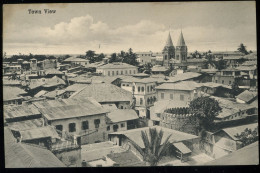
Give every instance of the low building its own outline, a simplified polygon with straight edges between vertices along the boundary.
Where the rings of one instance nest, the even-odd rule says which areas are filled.
[[[147,134],[149,134],[149,128],[156,128],[157,131],[162,130],[163,132],[163,137],[161,143],[162,144],[170,134],[171,136],[168,141],[172,144],[169,149],[169,150],[166,155],[171,156],[175,156],[176,158],[176,151],[174,147],[173,146],[173,144],[178,143],[182,143],[193,152],[195,152],[199,151],[199,137],[197,136],[178,131],[158,126],[154,126],[152,127],[147,127],[129,130],[125,131],[110,133],[109,136],[109,140],[113,142],[117,145],[126,147],[130,149],[133,152],[140,158],[142,158],[141,154],[137,151],[133,145],[129,142],[130,140],[134,142],[139,146],[144,149],[144,144],[141,135],[141,131],[146,131]],[[183,150],[177,146],[177,148],[181,151]]]
[[[88,65],[89,64],[89,60],[84,59],[75,57],[70,57],[66,59],[62,62],[65,63],[70,63],[71,65],[71,67],[84,66],[84,67]]]
[[[156,65],[154,66],[153,66],[151,70],[152,74],[156,75],[159,74],[165,75],[168,70],[165,66]]]
[[[23,142],[17,142],[12,133],[11,130],[6,127],[5,126],[4,131],[5,161],[5,167],[8,168],[35,168],[56,167],[66,167],[53,153],[45,148],[36,145],[21,143]]]
[[[136,128],[138,118],[139,118],[135,110],[131,109],[117,109],[115,110],[111,110],[107,115],[107,119],[106,121],[107,125],[107,129],[108,133],[113,132],[122,131]]]
[[[118,63],[111,63],[103,65],[104,66],[97,67],[96,72],[99,73],[100,73],[106,76],[110,76],[127,75],[132,75],[138,73],[138,71],[137,67],[126,63],[120,63],[116,62]]]
[[[165,82],[170,83],[174,83],[182,81],[192,81],[201,82],[201,78],[203,75],[199,73],[193,72],[184,72],[186,73],[177,74],[172,77],[168,77],[168,80]]]
[[[80,138],[82,144],[104,141],[107,139],[106,123],[105,118],[107,111],[103,109],[101,105],[92,98],[85,98],[83,99],[65,99],[34,102],[33,104],[37,107],[42,114],[44,118],[48,123],[48,124],[56,127],[56,129],[62,133],[68,133],[69,135],[73,135]]]
[[[256,100],[258,96],[258,93],[256,91],[252,91],[246,90],[245,91],[236,96],[236,102],[241,103],[245,103],[249,104]]]
[[[28,93],[22,89],[17,87],[3,86],[3,105],[21,105],[22,103],[25,99],[25,95],[29,94]]]
[[[72,96],[71,94],[70,98],[82,98],[91,97],[101,104],[116,104],[117,108],[122,109],[129,109],[133,101],[132,97],[132,93],[121,88],[111,84],[101,83],[95,83],[97,84],[93,84],[87,85],[82,90],[75,92]]]
[[[201,86],[197,83],[193,81],[181,81],[183,82],[173,83],[165,83],[156,87],[157,96],[157,100],[171,100],[184,101],[187,103],[188,103],[194,99],[201,96]]]
[[[222,97],[230,97],[231,95],[231,91],[232,87],[228,85],[221,84],[212,82],[207,82],[205,83],[201,83],[201,88],[203,92],[208,94]]]

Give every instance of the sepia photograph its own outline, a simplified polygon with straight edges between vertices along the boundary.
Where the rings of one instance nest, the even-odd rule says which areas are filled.
[[[3,36],[2,70],[3,106],[2,116],[4,135],[4,156],[5,168],[21,168],[118,167],[151,167],[245,165],[259,165],[257,44],[256,1],[221,1],[193,2],[186,2],[68,3],[3,4]]]

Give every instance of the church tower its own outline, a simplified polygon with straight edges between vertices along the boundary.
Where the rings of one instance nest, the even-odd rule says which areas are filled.
[[[185,44],[184,38],[182,32],[182,30],[176,47],[176,52],[175,56],[176,60],[177,63],[186,62],[187,60],[187,46]]]
[[[168,67],[169,67],[169,60],[173,58],[175,58],[175,48],[172,41],[170,33],[169,33],[167,41],[165,46],[162,52],[163,56],[163,66]]]

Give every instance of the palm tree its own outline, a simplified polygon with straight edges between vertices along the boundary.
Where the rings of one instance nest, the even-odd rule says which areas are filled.
[[[133,141],[129,141],[142,156],[143,157],[143,161],[146,162],[146,165],[153,166],[157,166],[157,165],[162,158],[166,153],[168,149],[171,144],[168,139],[172,136],[170,135],[168,136],[162,145],[161,144],[163,136],[163,133],[162,128],[158,134],[158,130],[157,132],[156,128],[149,128],[150,139],[148,136],[146,131],[141,131],[141,134],[142,140],[144,144],[144,149],[143,149]]]

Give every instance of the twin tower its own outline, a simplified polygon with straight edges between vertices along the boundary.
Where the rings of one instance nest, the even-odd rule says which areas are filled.
[[[167,41],[162,52],[163,56],[163,66],[168,67],[169,67],[169,63],[178,64],[182,63],[187,61],[187,46],[185,44],[184,38],[182,32],[182,30],[179,39],[177,43],[176,50],[175,48],[172,41],[170,33],[169,33]]]

